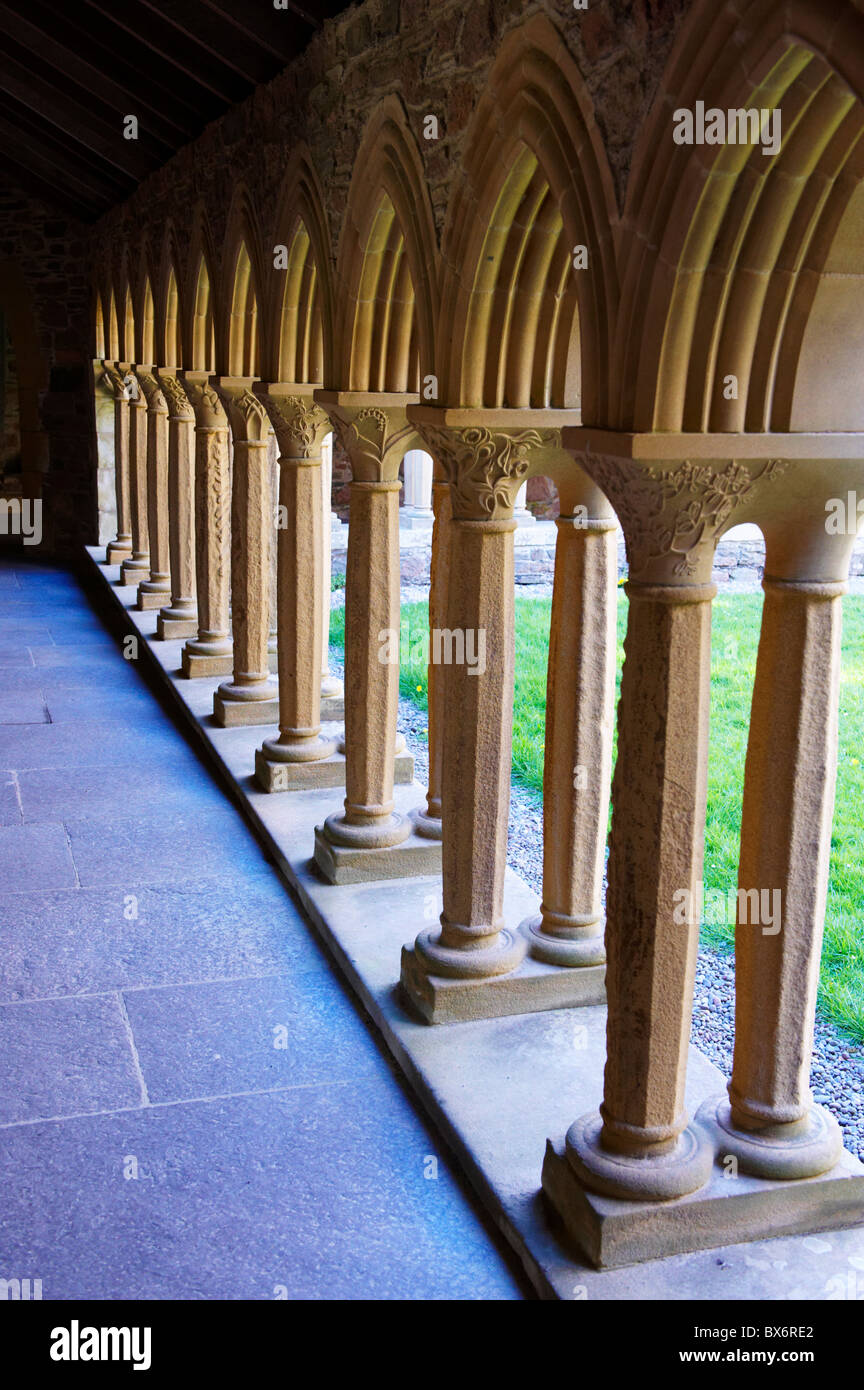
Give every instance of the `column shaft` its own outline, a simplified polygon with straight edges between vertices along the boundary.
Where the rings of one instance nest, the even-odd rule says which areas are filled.
[[[442,834],[443,735],[445,719],[445,670],[435,658],[435,635],[448,627],[448,599],[450,578],[452,506],[449,482],[434,482],[432,488],[432,504],[434,516],[431,547],[429,611],[430,645],[427,682],[428,730],[428,776],[426,812],[414,815],[416,833],[438,839]]]
[[[147,480],[148,425],[146,400],[136,382],[130,389],[129,410],[129,435],[130,506],[132,537],[132,555],[122,563],[121,574],[126,583],[136,583],[150,574],[150,563],[147,500],[148,489]]]
[[[267,442],[235,439],[231,510],[231,591],[234,663],[232,679],[218,687],[222,698],[245,701],[272,698],[275,693],[270,679],[268,655],[270,596],[270,540],[272,523]]]

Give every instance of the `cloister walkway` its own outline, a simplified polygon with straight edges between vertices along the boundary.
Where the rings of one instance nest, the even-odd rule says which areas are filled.
[[[44,1299],[519,1298],[525,1292],[405,1094],[285,888],[247,828],[94,613],[74,578],[62,571],[0,562],[0,1191],[0,1279],[41,1279]]]

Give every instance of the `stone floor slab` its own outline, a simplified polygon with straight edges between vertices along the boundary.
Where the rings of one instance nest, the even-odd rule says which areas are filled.
[[[40,689],[15,691],[0,691],[0,725],[40,724],[50,722],[50,716]]]
[[[0,1125],[141,1105],[142,1092],[118,995],[111,995],[0,1005]]]
[[[0,894],[13,894],[51,888],[73,888],[76,884],[76,871],[64,827],[59,824],[13,825],[0,826]]]

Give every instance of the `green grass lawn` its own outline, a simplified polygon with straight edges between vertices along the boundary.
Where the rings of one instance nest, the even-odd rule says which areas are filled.
[[[845,598],[839,764],[829,892],[819,1000],[820,1012],[857,1041],[864,1042],[864,830],[864,699],[864,597]],[[704,880],[706,893],[736,888],[744,767],[762,602],[762,595],[719,597],[714,603],[710,753]],[[515,706],[513,725],[513,780],[540,798],[542,790],[546,676],[551,601],[517,598]],[[422,637],[429,617],[425,603],[403,604],[400,682],[402,692],[426,710],[427,674],[422,652]],[[734,932],[730,923],[704,922],[702,942],[717,949],[731,950]],[[622,592],[618,611],[618,681],[620,686],[627,603]],[[332,613],[331,640],[340,646],[344,639],[343,610]]]

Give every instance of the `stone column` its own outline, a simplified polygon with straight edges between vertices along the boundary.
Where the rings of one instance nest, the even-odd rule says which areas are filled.
[[[346,586],[345,629],[345,811],[332,814],[316,829],[315,856],[319,868],[332,883],[434,872],[441,847],[413,836],[411,818],[394,811],[394,785],[399,683],[399,619],[398,470],[405,445],[415,435],[406,423],[404,398],[360,397],[318,391],[315,398],[328,412],[353,467]]]
[[[562,486],[561,501],[566,513],[558,518],[547,684],[543,801],[544,834],[543,897],[540,914],[523,923],[532,956],[550,964],[578,968],[602,965],[605,960],[602,899],[611,772],[615,691],[617,590],[617,523],[608,503],[598,490],[581,491],[590,505],[577,505]]]
[[[693,1193],[709,1180],[714,1160],[714,1143],[704,1126],[688,1123],[685,1087],[700,912],[706,794],[710,686],[711,574],[716,538],[733,512],[779,472],[774,461],[759,462],[754,470],[733,460],[668,463],[593,454],[589,446],[579,462],[616,507],[625,532],[630,568],[628,625],[618,721],[618,750],[613,786],[606,925],[608,1019],[604,1093],[600,1111],[581,1116],[567,1132],[566,1163],[584,1188],[607,1196],[662,1201]],[[557,1172],[555,1154],[548,1151],[543,1180],[567,1222],[574,1218],[567,1183]]]
[[[198,629],[196,637],[187,639],[182,654],[182,673],[186,678],[222,676],[232,670],[233,662],[229,623],[230,475],[228,420],[206,372],[184,371],[178,375],[195,414],[195,547]]]
[[[736,940],[736,1019],[734,1061],[728,1101],[708,1102],[699,1115],[720,1125],[720,1153],[735,1156],[741,1171],[765,1178],[809,1178],[831,1169],[841,1156],[842,1138],[835,1118],[813,1102],[809,1079],[823,927],[826,906],[836,768],[842,596],[845,583],[767,578],[749,735],[743,803]]]
[[[158,369],[157,374],[168,408],[168,510],[171,587],[170,602],[160,610],[157,619],[157,635],[161,640],[194,637],[198,630],[195,573],[195,484],[194,467],[195,445],[194,415],[187,396],[172,369]]]
[[[320,478],[321,444],[330,427],[327,415],[312,401],[312,387],[305,390],[280,383],[258,389],[276,432],[279,448],[279,498],[277,536],[278,564],[278,626],[279,732],[276,738],[266,739],[256,755],[256,778],[267,792],[323,784],[317,764],[333,757],[338,741],[321,738],[320,709],[321,672],[320,665],[323,598],[322,494]]]
[[[106,361],[103,365],[114,395],[114,429],[115,487],[117,518],[117,536],[109,544],[106,551],[106,563],[110,565],[118,564],[132,555],[132,542],[129,461],[129,420],[128,391],[124,384],[122,374],[115,363]]]
[[[124,585],[137,584],[149,576],[150,570],[147,495],[147,402],[136,376],[129,364],[119,364],[119,369],[123,374],[123,383],[128,395],[128,425],[131,523],[132,535],[132,554],[121,563],[120,583]]]
[[[170,596],[170,561],[168,515],[168,407],[158,381],[151,368],[136,367],[136,373],[147,404],[147,507],[150,559],[149,577],[139,582],[137,604],[140,610],[159,609]]]
[[[329,672],[329,641],[330,629],[331,594],[333,515],[331,511],[332,487],[332,431],[328,431],[322,445],[321,469],[322,507],[322,605],[321,717],[325,720],[340,720],[344,718],[343,682]]]
[[[432,484],[432,500],[434,519],[431,548],[429,609],[430,649],[427,680],[428,730],[428,783],[426,808],[413,813],[415,833],[433,839],[442,839],[443,732],[445,721],[445,692],[444,669],[436,659],[436,641],[440,646],[442,633],[448,628],[448,603],[450,576],[452,507],[449,482],[441,481]]]
[[[514,518],[519,526],[531,525],[536,524],[536,519],[527,507],[527,482],[519,489],[514,507]]]
[[[268,458],[269,423],[263,406],[251,392],[252,378],[216,377],[211,380],[223,404],[231,427],[234,446],[231,513],[231,595],[234,661],[232,678],[222,683],[214,696],[214,718],[222,727],[278,722],[277,688],[270,677],[268,653],[270,598],[270,551],[273,520]]]
[[[413,449],[406,452],[403,464],[404,486],[404,502],[400,512],[400,526],[410,528],[425,528],[432,527],[434,523],[434,513],[432,505],[433,477],[433,459],[426,451]]]
[[[271,538],[270,553],[268,656],[268,665],[272,674],[278,670],[278,546]],[[274,511],[280,498],[280,482],[279,449],[275,433],[271,430],[268,436],[267,446],[269,493]]]

